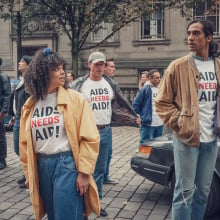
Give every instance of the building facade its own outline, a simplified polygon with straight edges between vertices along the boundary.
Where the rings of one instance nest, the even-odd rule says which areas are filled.
[[[79,71],[78,75],[85,75],[88,71],[87,61],[89,53],[96,51],[101,51],[109,58],[114,58],[116,66],[115,80],[118,82],[124,93],[130,101],[132,101],[138,89],[138,84],[141,72],[153,68],[157,68],[162,74],[171,61],[181,56],[188,54],[187,37],[186,28],[189,21],[185,18],[181,16],[179,11],[175,10],[161,9],[161,11],[153,13],[151,18],[145,19],[144,18],[125,27],[117,33],[105,43],[92,50],[82,51],[79,58]],[[22,42],[22,54],[32,55],[38,49],[42,47],[51,47],[62,55],[71,64],[71,57],[69,40],[64,34],[60,35],[54,30],[49,21],[33,22],[30,21],[23,29]],[[2,70],[15,79],[17,75],[17,36],[11,25],[10,21],[5,22],[0,19],[0,39],[1,45],[0,56],[3,60]],[[219,7],[210,15],[204,13],[210,6],[210,1],[204,0],[203,4],[198,5],[196,10],[192,11],[192,19],[208,19],[212,21],[215,29],[215,40],[220,42],[219,33]],[[86,41],[87,44],[93,44],[103,39],[111,28],[111,24],[103,24],[106,28],[95,34],[91,34],[90,38]],[[161,4],[155,1],[151,4]]]

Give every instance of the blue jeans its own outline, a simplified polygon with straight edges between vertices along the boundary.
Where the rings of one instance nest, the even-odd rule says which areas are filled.
[[[112,127],[110,132],[111,134],[111,139],[109,139],[109,143],[108,147],[109,145],[108,155],[107,162],[106,171],[104,177],[104,181],[107,181],[109,178],[109,169],[112,156]]]
[[[178,140],[179,139],[174,138],[174,157],[175,169],[176,181],[173,198],[172,209],[172,220],[202,220],[205,212],[206,207],[211,184],[217,155],[217,141],[209,143],[200,143],[200,146],[196,148],[184,144]]]
[[[100,200],[102,197],[102,188],[107,165],[108,156],[109,148],[111,147],[112,143],[111,144],[112,136],[112,132],[111,134],[112,129],[111,129],[110,125],[102,129],[99,129],[100,139],[100,145],[98,158],[96,164],[95,170],[93,175],[94,179],[96,182]]]
[[[69,219],[77,220],[81,220],[83,217],[83,196],[80,196],[79,190],[77,193],[76,186],[76,180],[78,175],[72,154],[72,152],[65,152],[52,155],[38,155],[38,166],[39,184],[39,188],[40,194],[44,204],[45,209],[47,213],[48,220],[71,220]]]
[[[15,119],[13,127],[13,135],[14,145],[14,149],[15,153],[19,156],[19,137],[20,123],[20,119]]]
[[[5,161],[7,154],[7,143],[6,138],[5,131],[4,127],[3,122],[0,122],[0,162],[6,163],[5,162]]]
[[[162,136],[163,130],[163,125],[159,126],[151,126],[143,125],[145,126],[141,126],[140,131],[140,145],[141,145],[145,142],[157,137]]]

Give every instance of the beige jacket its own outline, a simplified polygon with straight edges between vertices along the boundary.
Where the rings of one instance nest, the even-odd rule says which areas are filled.
[[[67,134],[73,153],[77,169],[79,171],[90,175],[90,184],[89,191],[84,196],[85,207],[84,208],[85,214],[88,215],[92,212],[95,212],[98,216],[100,212],[100,207],[97,188],[92,176],[95,166],[99,151],[99,145],[100,137],[89,105],[83,96],[75,91],[59,87],[57,97],[57,108],[60,113],[63,113],[66,130]],[[22,110],[22,114],[20,124],[20,160],[23,166],[26,179],[29,181],[29,187],[31,200],[36,220],[40,220],[45,214],[45,212],[41,198],[39,194],[39,187],[37,163],[37,156],[34,151],[34,148],[32,144],[31,119],[35,104],[31,96],[25,104]]]
[[[161,81],[155,103],[156,110],[158,114],[166,125],[172,129],[177,138],[181,141],[186,144],[194,147],[198,147],[200,143],[200,135],[199,112],[198,94],[199,78],[199,73],[196,67],[192,54],[190,54],[174,61],[169,65]],[[218,87],[220,86],[220,60],[216,58],[215,61],[215,65]]]

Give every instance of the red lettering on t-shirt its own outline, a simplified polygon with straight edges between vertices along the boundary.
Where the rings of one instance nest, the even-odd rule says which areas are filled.
[[[53,122],[53,117],[51,116],[52,117],[48,117],[48,124],[52,124]]]
[[[42,126],[42,119],[37,119],[37,123],[38,127]]]
[[[204,90],[208,90],[208,89],[212,90],[217,88],[217,83],[216,82],[212,83],[214,82],[204,82],[206,83],[199,82],[199,89]]]
[[[104,101],[108,101],[109,100],[109,96],[106,96],[103,95],[99,96],[92,96],[91,98],[91,102],[97,102]]]
[[[54,118],[54,122],[55,124],[59,123],[59,115],[56,115]]]
[[[32,120],[32,124],[31,127],[34,128],[32,127],[37,127],[37,125],[36,120]]]
[[[47,118],[43,118],[43,126],[45,126],[49,123],[46,122],[48,121]]]

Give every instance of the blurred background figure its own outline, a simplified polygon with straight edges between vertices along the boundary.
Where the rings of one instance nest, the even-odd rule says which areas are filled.
[[[114,60],[112,57],[111,59],[107,59],[105,64],[105,68],[104,71],[105,75],[110,76],[108,77],[113,78],[116,70],[114,62]]]
[[[155,109],[155,100],[157,95],[159,83],[160,83],[160,74],[159,70],[155,69],[151,69],[148,74],[148,80],[144,86],[144,87],[140,89],[132,104],[134,110],[135,110],[136,114],[140,115],[140,143],[139,147],[145,142],[157,137],[162,136],[163,128],[163,123],[157,113]],[[137,152],[140,149],[138,148]]]
[[[9,101],[11,92],[10,81],[9,77],[5,74],[1,72],[1,68],[0,71],[0,170],[6,168],[7,146],[6,138],[5,134],[4,125],[4,117],[7,112],[8,108]],[[2,62],[3,62],[1,58],[0,59],[0,68],[2,64]]]
[[[67,73],[67,79],[69,87],[71,88],[74,78],[74,76],[73,72],[69,71]]]
[[[15,89],[12,93],[10,99],[8,114],[12,117],[9,123],[11,125],[13,125],[13,133],[14,149],[15,153],[19,156],[19,136],[20,124],[21,110],[25,102],[29,96],[27,92],[25,91],[24,78],[23,78],[25,74],[32,59],[32,57],[27,55],[24,55],[18,64],[18,69],[22,74],[20,80],[17,85]],[[17,181],[18,185],[19,183],[19,188],[26,188],[25,182],[26,180],[24,175],[19,179]]]
[[[144,71],[141,73],[141,77],[139,83],[139,90],[142,88],[147,81],[148,79],[148,71]]]
[[[107,184],[112,184],[114,185],[118,183],[118,181],[111,179],[110,180],[109,173],[111,171],[109,171],[111,159],[112,157],[112,137],[109,145],[108,156],[107,162],[106,171],[104,175],[104,182],[102,183]],[[112,80],[115,74],[116,68],[115,69],[114,59],[112,58],[110,59],[106,59],[105,67],[104,70],[104,74],[111,78]],[[112,132],[112,128],[110,128],[111,130],[111,134]]]

